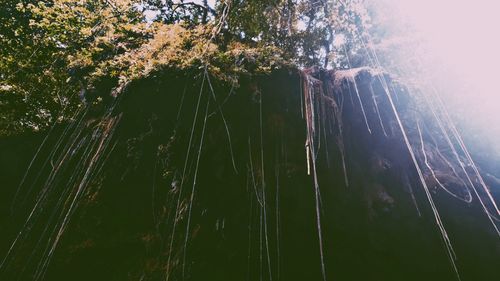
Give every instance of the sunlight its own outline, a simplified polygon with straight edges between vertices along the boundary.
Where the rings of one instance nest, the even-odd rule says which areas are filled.
[[[472,126],[475,132],[480,131],[486,134],[492,144],[497,145],[496,150],[500,153],[500,145],[495,144],[495,140],[500,136],[500,111],[497,107],[500,103],[500,96],[498,92],[498,68],[500,64],[500,34],[498,30],[500,23],[500,18],[498,14],[500,3],[494,0],[461,1],[451,0],[383,0],[384,4],[394,9],[395,13],[388,16],[395,16],[400,23],[406,22],[422,38],[425,51],[424,60],[433,73],[428,74],[437,78],[436,84],[451,110],[458,112],[465,126]]]

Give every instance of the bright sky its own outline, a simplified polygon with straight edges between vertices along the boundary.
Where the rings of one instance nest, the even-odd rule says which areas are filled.
[[[460,94],[448,93],[450,101],[457,106],[456,110],[463,111],[475,126],[481,126],[482,130],[489,133],[488,137],[494,139],[498,145],[496,149],[500,152],[500,132],[500,0],[476,0],[472,1],[452,0],[376,0],[386,2],[398,10],[397,14],[416,29],[426,41],[431,63],[436,63],[430,68],[434,68],[445,83],[454,84],[450,89],[460,88],[465,89]]]
[[[449,0],[390,0],[400,9],[401,15],[408,19],[413,25],[425,35],[436,54],[454,66],[461,67],[467,66],[469,70],[476,72],[480,67],[489,69],[500,62],[499,50],[500,44],[500,2],[496,0],[477,0],[471,1]]]
[[[191,1],[185,1],[183,2],[187,2],[185,3],[190,2],[198,4],[203,5],[203,0],[193,0]],[[217,0],[209,0],[207,1],[209,5],[209,6],[214,7],[214,5],[216,1]],[[182,1],[178,0],[175,0],[172,2],[176,3],[180,3]]]
[[[150,22],[157,16],[159,12],[157,11],[146,10],[144,13],[146,17],[146,20]],[[183,1],[186,2],[195,3],[201,5],[203,5],[203,0],[193,0],[191,1]],[[210,7],[214,8],[216,0],[208,0],[207,2]],[[176,3],[180,3],[182,1],[178,0],[175,0],[172,2]]]

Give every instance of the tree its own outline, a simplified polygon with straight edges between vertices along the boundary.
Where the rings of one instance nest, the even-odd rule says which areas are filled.
[[[27,129],[36,130],[49,126],[57,118],[63,120],[69,117],[79,104],[77,93],[85,89],[84,76],[102,61],[118,53],[123,52],[131,45],[146,39],[139,29],[142,17],[135,9],[131,1],[90,0],[86,1],[61,0],[47,1],[21,1],[8,0],[0,18],[2,29],[0,40],[1,49],[0,68],[1,77],[0,86],[0,110],[4,113],[0,122],[0,134]]]
[[[1,33],[0,38],[0,109],[3,113],[0,122],[0,134],[45,128],[54,122],[66,120],[83,103],[99,101],[88,98],[97,91],[111,90],[130,80],[147,76],[152,71],[166,67],[182,69],[191,67],[198,68],[203,65],[220,78],[235,81],[238,75],[255,71],[268,71],[280,65],[294,65],[300,67],[318,66],[329,67],[338,66],[343,54],[334,47],[334,40],[341,31],[346,38],[354,38],[362,15],[361,0],[342,1],[324,0],[216,0],[210,6],[209,1],[173,0],[7,0],[0,14]]]

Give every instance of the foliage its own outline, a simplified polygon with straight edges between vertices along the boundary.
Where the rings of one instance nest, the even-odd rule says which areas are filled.
[[[318,66],[329,67],[338,65],[340,56],[335,53],[335,37],[342,32],[347,39],[359,27],[362,16],[361,0],[344,1],[322,0],[220,0],[216,1],[152,0],[6,0],[0,15],[0,122],[0,135],[45,128],[54,122],[69,119],[76,108],[88,101],[89,93],[119,87],[129,81],[147,76],[153,71],[170,68],[183,69],[206,69],[219,79],[237,82],[238,75],[269,71],[284,66]]]
[[[141,32],[141,24],[142,16],[133,9],[132,2],[127,0],[111,2],[104,0],[89,0],[85,1],[67,0],[43,1],[21,1],[7,0],[6,7],[1,17],[2,29],[0,40],[1,50],[0,65],[1,80],[0,85],[0,109],[3,114],[0,123],[0,135],[25,129],[37,130],[48,126],[57,119],[62,120],[67,119],[79,104],[77,92],[84,92],[85,84],[83,76],[102,61],[140,43],[144,36]]]

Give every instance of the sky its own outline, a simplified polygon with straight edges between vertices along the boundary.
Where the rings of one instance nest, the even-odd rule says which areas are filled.
[[[154,19],[159,13],[158,11],[147,10],[143,12],[146,17],[146,20],[149,22],[153,21]],[[201,5],[203,5],[203,0],[193,0],[191,1],[186,1],[184,2],[189,2]],[[214,8],[216,0],[208,0],[207,2],[210,7]],[[182,1],[176,0],[172,1],[175,3],[179,3]]]
[[[430,69],[435,69],[434,77],[443,90],[442,94],[450,106],[450,110],[460,112],[462,119],[467,121],[469,126],[473,126],[472,131],[476,132],[481,131],[500,154],[500,108],[500,0],[476,0],[472,1],[458,0],[374,0],[383,2],[393,9],[392,11],[379,11],[401,22],[406,22],[413,28],[407,32],[417,32],[425,45],[426,63],[431,65]]]

